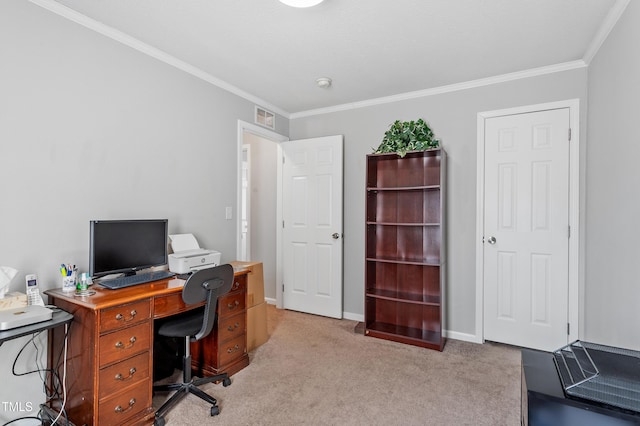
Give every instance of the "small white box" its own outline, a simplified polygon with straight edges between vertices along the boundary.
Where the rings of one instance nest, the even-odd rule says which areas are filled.
[[[0,330],[6,330],[49,320],[52,318],[53,312],[51,309],[42,306],[34,305],[29,305],[24,307],[8,309],[0,311]]]

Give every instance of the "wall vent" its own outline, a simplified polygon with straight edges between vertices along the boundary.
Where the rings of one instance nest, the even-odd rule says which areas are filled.
[[[270,129],[275,130],[275,114],[260,107],[255,106],[255,123],[261,125]]]

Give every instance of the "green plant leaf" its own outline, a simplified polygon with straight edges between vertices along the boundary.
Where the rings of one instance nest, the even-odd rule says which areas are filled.
[[[415,121],[404,121],[396,120],[385,133],[382,142],[378,147],[374,149],[374,153],[387,153],[396,152],[400,157],[404,157],[408,151],[417,150],[425,150],[439,147],[440,141],[434,137],[434,133],[427,123],[421,118]]]

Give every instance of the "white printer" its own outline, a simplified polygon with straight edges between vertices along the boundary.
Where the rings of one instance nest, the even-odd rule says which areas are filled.
[[[175,234],[169,236],[171,243],[173,253],[169,255],[169,270],[174,273],[181,274],[192,272],[202,269],[214,267],[219,265],[221,260],[221,253],[214,250],[201,249],[193,234]]]

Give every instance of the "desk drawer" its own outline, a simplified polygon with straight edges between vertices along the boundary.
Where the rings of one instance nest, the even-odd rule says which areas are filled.
[[[246,353],[246,336],[243,334],[234,339],[227,342],[219,343],[219,366],[224,366],[225,365]]]
[[[235,277],[234,276],[234,281],[231,288],[228,292],[233,292],[242,289],[246,288],[247,276],[248,275],[244,274],[243,275]]]
[[[243,313],[219,320],[219,324],[218,333],[218,338],[220,342],[235,338],[237,336],[245,334],[246,326],[246,315]]]
[[[99,400],[115,393],[130,385],[142,380],[149,380],[150,374],[150,352],[145,352],[100,370],[99,375]]]
[[[150,318],[150,299],[146,299],[139,302],[113,307],[100,311],[100,317],[99,321],[100,327],[100,333],[106,332],[144,321]]]
[[[125,391],[104,399],[98,403],[98,420],[97,424],[101,426],[106,425],[122,425],[130,418],[151,406],[151,398],[148,381],[142,381],[139,384],[129,388]]]
[[[219,318],[228,318],[228,317],[244,311],[246,307],[246,292],[241,292],[239,293],[230,293],[226,296],[220,299],[218,308]]]
[[[154,298],[154,318],[160,318],[184,312],[194,307],[194,305],[188,305],[182,300],[182,292],[178,293],[161,296]],[[204,301],[202,303],[198,305],[204,305]]]
[[[108,364],[128,358],[137,353],[149,350],[151,338],[150,321],[115,332],[100,336],[99,347],[99,365],[102,367]]]

